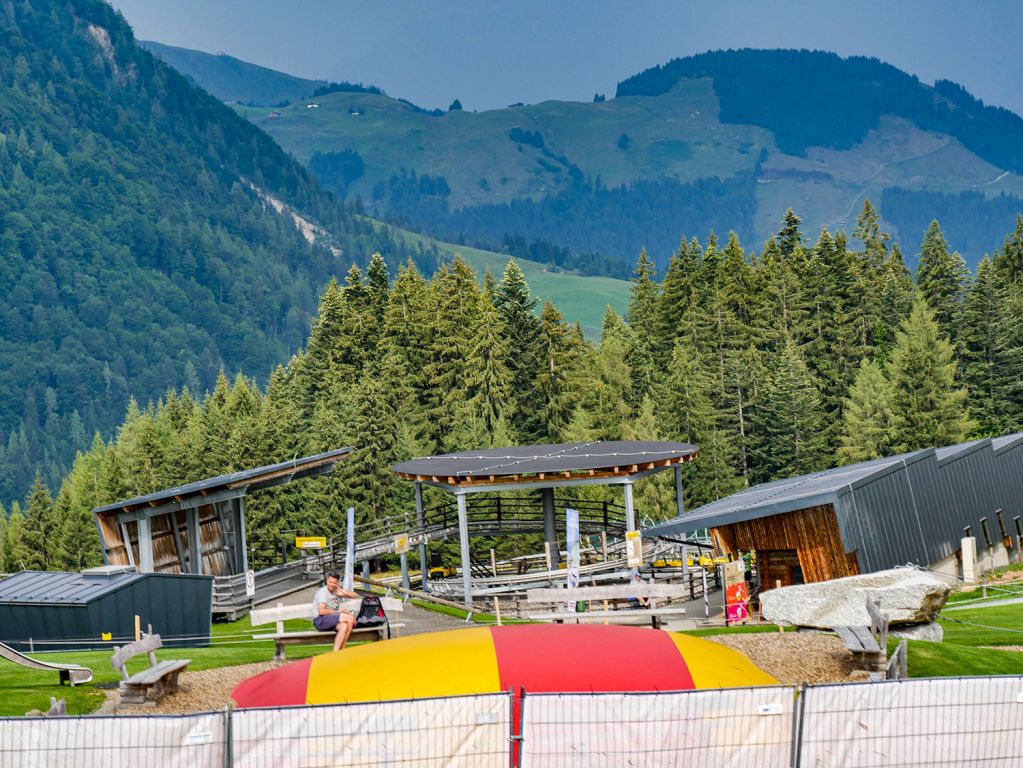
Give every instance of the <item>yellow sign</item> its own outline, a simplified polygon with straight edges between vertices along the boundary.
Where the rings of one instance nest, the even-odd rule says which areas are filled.
[[[295,537],[295,546],[300,549],[322,549],[326,547],[327,542],[326,537],[320,536]]]
[[[395,554],[401,554],[409,552],[409,535],[405,533],[395,536],[394,540]]]
[[[101,640],[104,641],[110,641],[112,638],[112,633],[108,632],[102,632],[101,635]]]
[[[627,562],[629,567],[635,568],[643,566],[643,552],[641,536],[639,530],[627,531],[625,536],[626,542]]]

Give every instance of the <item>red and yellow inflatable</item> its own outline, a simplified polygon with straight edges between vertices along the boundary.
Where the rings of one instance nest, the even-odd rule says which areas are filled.
[[[231,694],[239,707],[343,703],[436,697],[524,689],[529,692],[603,692],[664,691],[777,684],[776,680],[753,665],[744,655],[724,646],[687,635],[624,626],[535,624],[497,627],[481,627],[424,634],[360,646],[299,661],[245,680]]]

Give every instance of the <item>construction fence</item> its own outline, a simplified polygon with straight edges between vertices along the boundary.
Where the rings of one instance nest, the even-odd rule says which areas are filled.
[[[483,768],[568,766],[681,766],[700,761],[718,768],[758,766],[769,768],[848,766],[888,768],[1019,765],[1023,751],[1023,676],[927,679],[841,685],[787,686],[682,692],[561,694],[512,692],[473,696],[341,705],[236,710],[181,716],[106,716],[0,719],[0,768],[165,768],[306,768],[384,766]]]

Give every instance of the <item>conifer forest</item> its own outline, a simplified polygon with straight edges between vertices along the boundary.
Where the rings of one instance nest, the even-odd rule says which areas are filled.
[[[686,508],[693,508],[752,484],[926,447],[1023,429],[1023,217],[971,274],[959,254],[950,251],[937,221],[923,234],[915,276],[906,269],[902,249],[880,230],[878,212],[866,201],[851,236],[825,229],[809,237],[790,209],[777,233],[757,252],[735,237],[683,240],[660,276],[645,251],[637,258],[627,316],[607,310],[599,339],[589,340],[549,303],[539,307],[514,260],[501,275],[477,275],[461,258],[440,266],[428,280],[412,262],[388,264],[380,254],[326,287],[304,348],[269,374],[265,388],[248,376],[223,370],[210,392],[171,387],[158,403],[127,402],[124,420],[109,440],[98,434],[57,489],[48,489],[41,478],[0,517],[0,572],[32,568],[76,570],[100,561],[93,507],[206,477],[352,445],[355,451],[329,478],[291,485],[253,496],[247,509],[250,539],[274,542],[297,530],[330,535],[343,527],[343,508],[354,505],[361,521],[409,512],[413,488],[393,475],[390,464],[416,456],[502,445],[639,438],[689,441],[700,445],[700,458],[686,466]],[[637,487],[637,512],[646,520],[672,514],[673,492],[666,478]]]

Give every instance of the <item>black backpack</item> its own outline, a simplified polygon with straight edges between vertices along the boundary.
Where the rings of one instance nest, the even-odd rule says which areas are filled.
[[[389,623],[380,600],[377,596],[366,596],[362,598],[361,608],[356,618],[356,626],[362,628],[369,628],[376,627]]]

